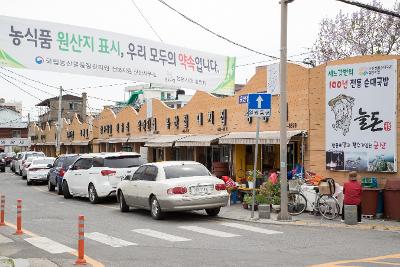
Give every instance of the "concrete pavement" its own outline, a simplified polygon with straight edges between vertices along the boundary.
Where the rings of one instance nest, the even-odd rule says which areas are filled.
[[[0,193],[6,194],[6,221],[15,222],[17,198],[23,198],[23,227],[34,236],[45,238],[72,249],[76,249],[77,239],[77,221],[79,213],[85,215],[85,240],[86,254],[96,261],[97,266],[258,266],[305,266],[337,261],[400,253],[400,234],[391,232],[365,231],[359,229],[308,227],[283,224],[279,225],[213,218],[200,213],[170,213],[161,221],[152,220],[148,211],[133,209],[127,213],[121,213],[114,199],[108,199],[97,205],[92,205],[85,199],[76,198],[69,200],[48,191],[46,186],[37,185],[28,187],[21,178],[10,173],[0,174]],[[14,243],[16,247],[13,253],[6,249],[11,244],[0,244],[0,255],[15,259],[46,259],[60,266],[68,266],[76,260],[73,253],[63,253],[53,254],[48,246],[43,246],[43,240],[26,241],[29,235]],[[1,231],[9,230],[4,235],[9,238],[20,238],[11,235],[14,229],[0,227]],[[227,215],[225,208],[221,213],[222,218]]]

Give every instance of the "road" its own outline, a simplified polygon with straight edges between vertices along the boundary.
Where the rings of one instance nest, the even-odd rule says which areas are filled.
[[[400,233],[347,229],[334,229],[285,225],[271,225],[224,220],[196,213],[170,213],[164,220],[156,221],[151,218],[149,212],[135,209],[128,213],[121,213],[114,198],[108,199],[97,205],[90,204],[86,199],[67,199],[48,191],[45,185],[27,186],[24,180],[8,171],[0,174],[0,194],[6,194],[6,221],[15,225],[16,217],[16,200],[20,197],[23,201],[23,228],[31,232],[31,236],[47,237],[46,241],[36,239],[26,235],[19,237],[10,235],[11,231],[9,227],[0,227],[0,256],[15,258],[39,257],[48,259],[62,266],[71,266],[76,257],[69,253],[52,253],[56,247],[63,245],[71,249],[77,248],[77,225],[78,215],[85,215],[85,254],[94,260],[94,266],[154,266],[307,266],[343,260],[359,259],[400,253]],[[19,249],[9,249],[11,242],[2,244],[2,236],[10,239],[24,247]],[[356,266],[349,264],[341,263],[324,266]],[[360,266],[383,266],[378,263],[368,263]],[[400,257],[392,260],[400,267]]]

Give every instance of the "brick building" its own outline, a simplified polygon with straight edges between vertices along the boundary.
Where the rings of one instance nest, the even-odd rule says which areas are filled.
[[[235,177],[243,177],[247,170],[252,170],[253,166],[255,137],[255,124],[247,115],[247,104],[239,104],[239,98],[246,94],[264,91],[266,87],[267,71],[265,66],[257,67],[255,74],[244,87],[233,96],[220,98],[198,90],[187,105],[179,109],[171,109],[159,100],[152,100],[151,118],[147,117],[150,111],[145,103],[139,112],[130,107],[116,110],[107,107],[95,118],[81,122],[79,116],[75,116],[70,123],[64,122],[62,141],[62,152],[78,152],[91,151],[95,152],[129,150],[139,152],[146,156],[149,161],[172,160],[195,160],[203,163],[211,170],[217,166],[219,170]],[[304,165],[307,170],[342,181],[348,176],[346,171],[332,171],[326,168],[325,133],[326,106],[325,102],[326,82],[326,68],[330,66],[395,59],[400,57],[387,55],[355,57],[327,63],[314,68],[307,68],[289,63],[287,84],[288,96],[288,169],[292,168],[298,164]],[[279,95],[272,95],[272,116],[268,119],[262,120],[260,127],[260,143],[257,168],[261,170],[279,169]],[[55,147],[44,145],[52,142],[52,126],[44,129],[45,141],[36,143],[36,149],[47,149],[47,153],[54,155]],[[374,174],[360,172],[365,176],[377,175],[383,184],[385,177],[397,177],[397,171]],[[396,146],[400,144],[398,138]],[[396,75],[398,84],[398,73]]]

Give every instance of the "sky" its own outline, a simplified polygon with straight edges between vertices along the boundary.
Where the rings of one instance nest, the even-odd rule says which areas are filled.
[[[236,83],[245,83],[254,75],[256,66],[275,63],[269,58],[240,48],[214,36],[179,16],[156,0],[72,0],[66,1],[44,0],[3,0],[0,15],[68,24],[125,34],[155,41],[160,41],[140,14],[135,4],[150,23],[164,43],[220,55],[236,57]],[[261,52],[279,57],[280,45],[280,7],[279,0],[252,0],[246,1],[224,0],[165,0],[168,4],[199,23],[236,42]],[[288,21],[288,57],[293,60],[303,61],[315,41],[319,30],[319,24],[323,18],[334,18],[339,11],[350,12],[360,9],[334,0],[296,0],[289,4]],[[92,111],[101,110],[104,105],[109,105],[114,103],[92,98],[90,96],[119,101],[124,100],[124,85],[100,87],[95,86],[124,83],[132,81],[59,73],[28,70],[11,69],[15,72],[47,84],[69,88],[79,88],[86,87],[86,89],[73,89],[78,95],[85,91],[89,96],[89,106]],[[9,101],[22,101],[24,117],[29,113],[34,119],[39,111],[35,106],[40,100],[58,95],[57,89],[47,87],[36,83],[26,82],[42,90],[33,89],[21,83],[17,84],[38,98],[34,98],[0,79],[0,96]],[[381,0],[383,7],[391,10],[396,0]],[[359,0],[365,4],[372,1]]]

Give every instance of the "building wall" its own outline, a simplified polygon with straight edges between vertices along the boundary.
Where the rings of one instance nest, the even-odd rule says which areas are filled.
[[[308,151],[310,160],[308,169],[327,177],[331,177],[341,182],[347,181],[348,172],[344,172],[330,171],[325,169],[326,162],[325,161],[325,97],[326,93],[325,82],[325,72],[326,66],[335,65],[360,63],[374,61],[396,59],[400,59],[400,56],[373,55],[375,56],[364,56],[349,58],[342,60],[335,61],[324,64],[310,70],[310,90],[310,105],[310,125],[308,143]],[[375,177],[379,178],[380,183],[384,185],[386,178],[398,178],[398,173],[360,173],[360,177]],[[397,134],[397,159],[399,159],[400,154],[400,136]],[[397,90],[398,90],[400,83],[399,71],[398,71],[397,82]],[[397,133],[399,130],[400,120],[398,115],[397,122]],[[399,96],[397,99],[397,108],[399,108]],[[397,164],[397,168],[399,171],[400,163],[398,160]],[[398,70],[400,65],[398,60]]]

